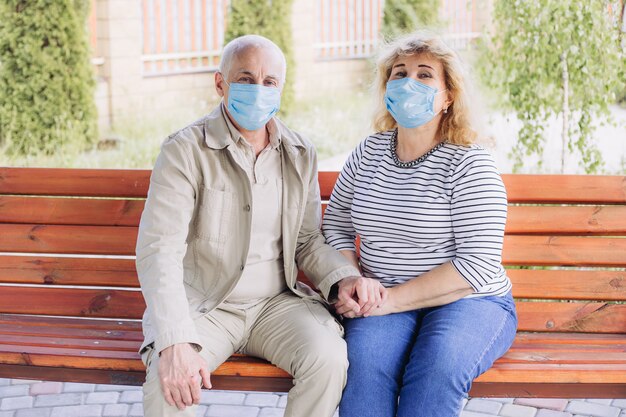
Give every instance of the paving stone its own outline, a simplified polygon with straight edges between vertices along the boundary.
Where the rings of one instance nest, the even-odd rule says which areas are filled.
[[[11,397],[25,396],[29,395],[29,385],[10,385],[8,386],[4,386],[0,387],[0,398]]]
[[[123,417],[127,416],[130,406],[127,404],[106,404],[104,408],[102,416],[105,417]]]
[[[143,399],[143,392],[134,390],[132,391],[123,391],[120,396],[119,401],[121,403],[142,403]]]
[[[14,417],[15,413],[14,411],[0,411],[0,417]]]
[[[568,399],[542,398],[518,398],[514,400],[514,404],[522,405],[531,407],[548,409],[556,411],[563,411],[568,404]]]
[[[78,405],[82,404],[82,394],[78,393],[65,393],[63,394],[56,394],[40,395],[35,397],[35,407],[52,407],[65,406]]]
[[[50,417],[100,417],[102,413],[103,407],[102,405],[80,405],[78,406],[72,406],[56,407],[54,408]]]
[[[59,382],[43,382],[30,385],[30,395],[53,394],[58,394],[62,392],[63,387],[63,383]]]
[[[50,417],[50,416],[52,412],[52,408],[32,408],[28,409],[17,410],[14,417]]]
[[[595,403],[605,405],[611,405],[611,404],[613,400],[611,399],[606,399],[600,398],[602,399],[596,399],[593,398],[589,399],[584,400],[588,402]]]
[[[101,392],[106,391],[135,391],[139,390],[139,392],[142,388],[143,387],[139,386],[117,385],[103,384],[96,384],[94,390],[95,391]]]
[[[277,405],[277,407],[281,408],[285,408],[287,403],[288,397],[287,395],[281,395]]]
[[[568,412],[558,411],[547,409],[539,409],[535,417],[572,417],[572,414]]]
[[[481,412],[487,414],[497,415],[503,405],[501,403],[484,399],[476,398],[471,398],[468,402],[463,408],[464,410],[476,412]]]
[[[245,399],[244,404],[249,406],[268,407],[274,407],[278,404],[279,397],[278,395],[270,394],[248,394]]]
[[[93,392],[95,388],[95,384],[80,383],[66,382],[68,383],[64,383],[63,390],[63,392]]]
[[[612,403],[612,407],[613,406],[621,408],[626,409],[626,399],[614,399]]]
[[[202,405],[198,405],[197,408],[196,416],[199,417],[204,417],[208,409],[208,406]]]
[[[258,416],[259,417],[283,417],[285,412],[286,411],[282,408],[266,407],[267,408],[262,408]]]
[[[95,392],[87,394],[85,404],[112,404],[117,403],[120,396],[120,392]]]
[[[134,403],[136,404],[132,404],[130,411],[128,415],[130,416],[137,417],[143,417],[143,407],[142,403]]]
[[[43,382],[39,380],[17,379],[12,379],[11,381],[11,385],[28,385],[36,383]]]
[[[3,398],[0,402],[0,410],[14,410],[24,408],[31,408],[33,404],[33,398],[29,396],[22,396],[20,397],[13,397]]]
[[[6,386],[11,384],[11,383],[10,379],[2,378],[0,378],[0,387],[2,386]]]
[[[259,408],[255,407],[250,407],[235,405],[210,405],[207,411],[206,417],[256,417],[259,413]]]
[[[214,404],[237,405],[243,405],[247,394],[237,392],[215,391],[202,391],[201,396],[201,404]]]
[[[620,408],[595,403],[585,402],[587,401],[574,400],[569,403],[565,411],[567,411],[578,414],[587,415],[595,417],[619,417],[620,412]]]
[[[528,407],[514,404],[505,404],[500,411],[500,416],[507,417],[535,417],[537,412],[536,408],[532,407]]]
[[[460,415],[460,417],[493,417],[493,415],[491,414],[487,414],[469,411],[462,411]]]

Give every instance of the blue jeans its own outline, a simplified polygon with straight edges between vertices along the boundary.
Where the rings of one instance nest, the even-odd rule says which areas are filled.
[[[460,413],[463,399],[467,396],[473,380],[492,366],[493,362],[507,351],[516,336],[517,318],[513,299],[510,293],[502,297],[465,298],[447,305],[376,317],[348,319],[344,321],[349,361],[348,378],[339,409],[340,417],[457,417]]]

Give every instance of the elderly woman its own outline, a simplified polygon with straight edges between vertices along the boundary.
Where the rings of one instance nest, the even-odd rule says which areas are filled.
[[[510,282],[500,261],[507,210],[506,192],[491,155],[474,143],[478,134],[470,126],[464,80],[457,55],[438,38],[418,32],[389,44],[379,57],[376,82],[379,106],[374,122],[376,133],[366,138],[352,153],[341,172],[325,214],[323,230],[327,241],[360,268],[364,277],[377,279],[387,288],[382,301],[369,308],[367,296],[339,289],[339,299],[335,307],[344,317],[349,363],[348,380],[340,406],[340,417],[447,417],[458,416],[474,379],[489,368],[510,346],[515,336],[517,320]],[[355,238],[360,237],[360,258],[356,255]]]

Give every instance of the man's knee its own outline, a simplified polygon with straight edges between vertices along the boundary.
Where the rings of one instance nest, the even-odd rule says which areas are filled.
[[[293,370],[293,375],[296,379],[300,379],[314,376],[320,378],[325,381],[334,380],[344,381],[346,377],[348,366],[346,343],[339,334],[332,334],[317,338],[302,346],[299,350],[296,365]]]

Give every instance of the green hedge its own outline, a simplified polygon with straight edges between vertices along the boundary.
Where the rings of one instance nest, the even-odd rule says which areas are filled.
[[[438,9],[440,5],[440,0],[385,0],[383,23],[381,31],[384,37],[388,39],[426,27],[431,27],[438,23]]]
[[[294,67],[291,25],[293,0],[231,0],[230,10],[225,38],[226,42],[243,35],[254,34],[263,36],[271,40],[281,48],[286,57],[287,65],[286,83],[283,92],[281,102],[281,112],[287,113],[292,105],[294,100],[293,82],[294,78]]]
[[[90,2],[86,0],[2,0],[0,4],[0,145],[6,153],[27,155],[56,153],[63,146],[77,150],[95,142],[97,134],[97,114],[94,99],[95,82],[91,67],[86,25]]]

